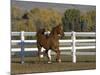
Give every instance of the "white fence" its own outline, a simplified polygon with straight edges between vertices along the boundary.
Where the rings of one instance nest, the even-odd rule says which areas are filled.
[[[94,32],[64,32],[65,36],[70,36],[71,38],[72,39],[67,39],[59,40],[60,44],[61,43],[67,44],[65,43],[71,43],[71,46],[69,47],[60,47],[60,50],[70,50],[72,51],[68,54],[72,55],[72,62],[75,63],[76,63],[76,55],[96,55],[96,52],[76,52],[77,50],[86,49],[96,49],[95,43],[96,41],[95,36],[96,38],[96,33]],[[21,31],[23,32],[13,32],[12,31],[11,36],[20,36],[21,39],[19,40],[11,40],[11,44],[13,45],[17,45],[15,44],[21,43],[21,48],[11,48],[11,51],[14,52],[19,52],[20,50],[21,54],[21,63],[24,63],[24,59],[23,61],[24,55],[24,51],[37,51],[37,48],[24,48],[24,44],[27,43],[32,43],[36,44],[36,40],[25,40],[25,36],[35,36],[36,32],[27,32]],[[91,47],[91,45],[89,46],[88,44],[85,46],[76,46],[76,44],[80,44],[81,43],[86,43],[84,44],[88,43],[91,43],[89,44],[94,43]],[[75,39],[78,37],[92,37],[92,39]],[[67,53],[63,52],[62,53],[62,54],[66,54],[67,56]]]

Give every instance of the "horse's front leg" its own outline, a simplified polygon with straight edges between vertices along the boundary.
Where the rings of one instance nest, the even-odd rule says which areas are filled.
[[[59,49],[56,50],[57,56],[56,60],[60,63],[61,63],[61,59],[60,55],[61,57],[60,53],[61,53]]]
[[[44,53],[45,49],[42,47],[40,51],[40,58],[43,58],[44,57]]]

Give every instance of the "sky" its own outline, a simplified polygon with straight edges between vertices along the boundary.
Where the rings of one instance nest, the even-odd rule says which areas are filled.
[[[16,6],[20,8],[24,11],[28,11],[32,9],[33,8],[51,8],[58,11],[62,13],[67,9],[73,8],[78,9],[81,11],[85,12],[86,11],[96,10],[96,6],[94,5],[86,5],[72,4],[65,4],[61,3],[63,4],[59,3],[50,3],[42,2],[38,2],[34,1],[36,2],[32,1],[20,1],[12,0],[12,6]]]

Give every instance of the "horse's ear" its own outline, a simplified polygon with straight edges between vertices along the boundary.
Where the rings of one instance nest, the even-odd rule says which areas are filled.
[[[60,25],[59,23],[58,27],[62,27],[61,23]]]
[[[61,22],[58,26],[62,26]]]

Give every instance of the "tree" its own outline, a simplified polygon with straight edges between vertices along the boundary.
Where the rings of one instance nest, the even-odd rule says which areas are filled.
[[[62,20],[64,27],[64,31],[80,31],[81,30],[80,23],[80,11],[77,9],[67,9],[65,12],[63,17]]]
[[[89,29],[87,29],[86,17],[86,13],[81,13],[80,18],[81,31],[81,32],[85,32]]]
[[[95,29],[96,27],[96,13],[93,9],[93,11],[88,11],[81,14],[80,19],[80,25],[84,26],[83,27],[83,31],[88,31],[88,32],[97,30]]]
[[[20,21],[23,14],[23,13],[20,8],[13,6],[12,5],[11,12],[11,30],[13,31],[17,31],[18,30],[17,27],[18,29],[18,24]]]
[[[86,13],[86,19],[87,27],[88,31],[95,31],[96,29],[95,30],[96,26],[96,11],[90,11]]]

